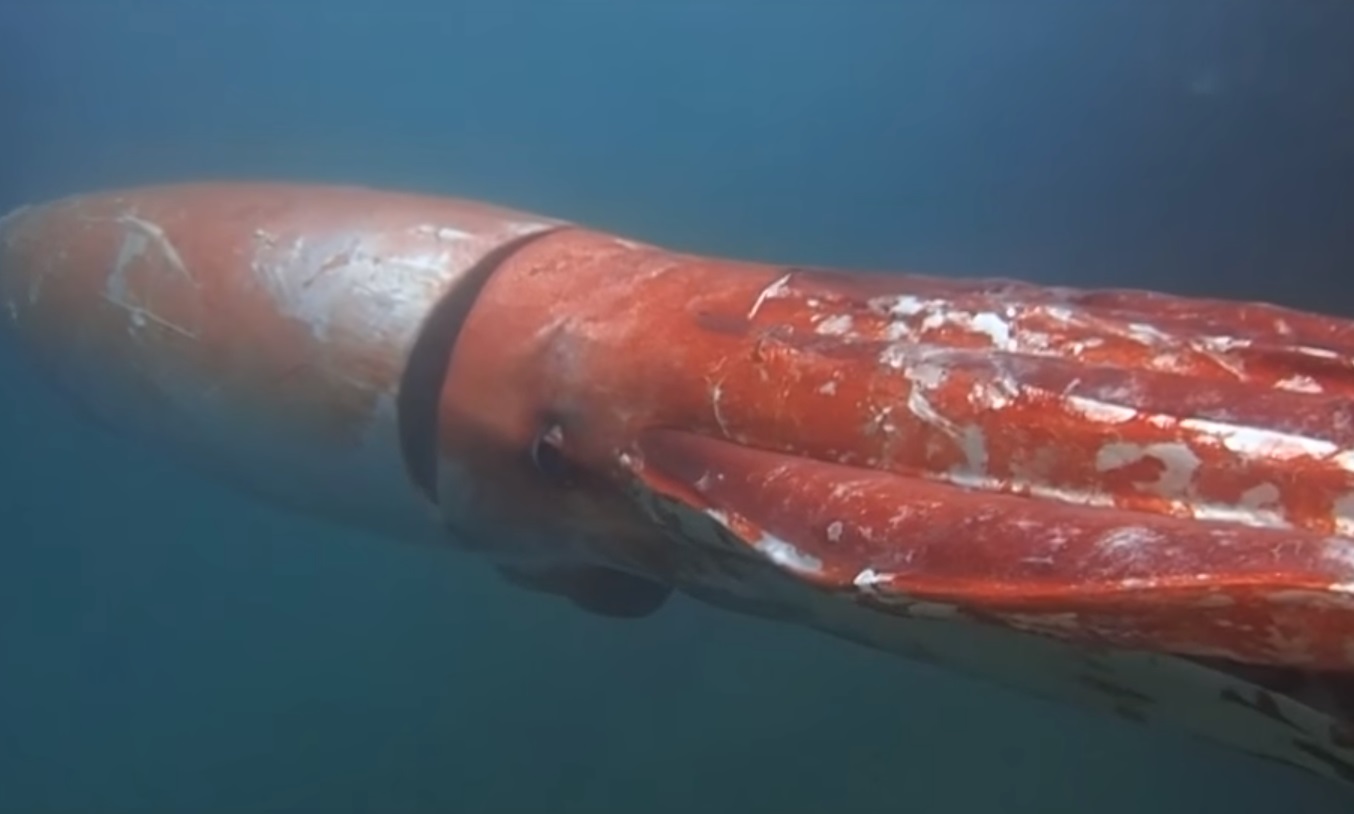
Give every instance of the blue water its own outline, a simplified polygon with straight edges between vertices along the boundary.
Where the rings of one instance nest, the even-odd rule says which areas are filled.
[[[0,0],[0,207],[103,186],[214,176],[340,180],[458,194],[553,214],[685,249],[807,264],[906,269],[1255,298],[1354,316],[1354,54],[1354,5],[1343,0],[1122,2],[842,0],[594,0],[358,3],[353,0]],[[644,623],[609,624],[502,585],[471,560],[372,540],[266,510],[82,423],[3,356],[0,363],[0,811],[19,814],[281,812],[941,812],[1035,814],[1346,812],[1352,799],[1320,781],[1171,736],[1064,709],[814,635],[677,601]]]

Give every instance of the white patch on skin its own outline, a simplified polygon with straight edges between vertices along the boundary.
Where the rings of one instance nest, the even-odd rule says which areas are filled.
[[[438,226],[431,224],[423,224],[412,228],[415,233],[434,237],[440,241],[455,241],[472,239],[473,235],[462,230],[444,226]]]
[[[1127,578],[1119,581],[1118,586],[1122,589],[1127,591],[1142,590],[1149,589],[1158,584],[1158,580],[1137,578]]]
[[[466,248],[456,242],[442,241],[401,251],[386,251],[379,236],[338,232],[309,240],[301,236],[257,248],[252,261],[253,272],[283,314],[304,324],[318,342],[332,341],[336,331],[352,330],[355,325],[366,334],[385,336],[399,334],[399,326],[420,321],[431,287],[458,263]]]
[[[1152,345],[1169,341],[1170,337],[1166,334],[1153,326],[1143,323],[1130,323],[1127,327],[1127,336],[1145,345]]]
[[[1251,458],[1289,460],[1296,458],[1328,458],[1344,451],[1331,442],[1290,433],[1236,425],[1203,419],[1186,418],[1179,421],[1179,426],[1217,440],[1228,450]],[[1343,466],[1348,466],[1345,461],[1336,461]]]
[[[1335,566],[1342,569],[1354,578],[1354,541],[1346,537],[1338,536],[1325,539],[1324,558]]]
[[[891,581],[891,576],[880,573],[871,568],[865,568],[856,575],[853,580],[853,584],[857,587],[863,589],[872,587],[880,583]]]
[[[1023,333],[1024,341],[1024,349],[1028,351],[1047,352],[1054,346],[1054,342],[1053,337],[1044,332],[1036,331],[1026,331]],[[1068,346],[1069,351],[1074,357],[1080,352],[1078,348],[1074,346]]]
[[[1003,351],[1016,349],[1024,343],[1029,343],[1033,346],[1046,347],[1050,339],[1046,335],[1015,337],[1010,320],[995,311],[982,311],[976,312],[955,308],[946,299],[923,299],[911,296],[902,296],[895,298],[883,298],[871,301],[871,308],[883,311],[897,320],[903,320],[926,314],[918,327],[902,321],[897,321],[888,326],[885,336],[891,342],[915,336],[918,331],[924,332],[950,326],[988,337],[994,348]]]
[[[915,600],[903,594],[878,590],[882,586],[887,586],[893,579],[895,575],[878,572],[871,568],[865,568],[853,578],[853,585],[863,593],[869,594],[901,608],[906,615],[914,618],[936,620],[957,620],[963,618],[958,606],[950,604]]]
[[[144,253],[149,243],[148,237],[138,232],[126,232],[119,247],[112,271],[108,276],[105,285],[105,295],[108,300],[124,307],[133,307],[130,298],[130,287],[126,277],[129,266]]]
[[[880,356],[880,363],[895,370],[901,370],[906,367],[909,356],[907,347],[900,344],[891,344],[884,349]]]
[[[1096,471],[1107,472],[1134,464],[1146,458],[1154,458],[1162,464],[1163,468],[1156,482],[1148,486],[1161,495],[1184,495],[1188,490],[1202,461],[1187,444],[1179,443],[1157,443],[1145,445],[1115,442],[1103,445],[1096,454]]]
[[[984,473],[970,473],[952,468],[946,475],[945,482],[977,491],[994,492],[1008,491],[1015,494],[1058,502],[1085,506],[1113,508],[1115,504],[1114,497],[1102,492],[1091,490],[1075,490],[1039,483],[1030,483],[1020,477],[1008,480],[992,477]]]
[[[1334,515],[1334,522],[1337,534],[1354,536],[1354,493],[1346,493],[1334,501],[1333,511]]]
[[[890,304],[886,299],[880,303],[889,314],[896,317],[902,317],[913,316],[921,313],[927,309],[927,303],[919,298],[907,295],[896,297]]]
[[[824,319],[815,329],[816,333],[820,335],[841,336],[850,333],[853,328],[853,318],[849,315],[836,315]]]
[[[917,386],[933,389],[940,387],[945,383],[948,374],[944,366],[924,362],[913,367],[908,374],[909,380]]]
[[[197,282],[192,276],[183,261],[180,255],[161,227],[156,224],[141,218],[129,214],[117,217],[117,223],[132,228],[143,234],[160,249],[170,267],[191,283],[197,286]]]
[[[1282,507],[1278,504],[1280,493],[1275,485],[1266,483],[1253,487],[1242,494],[1236,506],[1200,504],[1190,506],[1195,519],[1227,522],[1251,526],[1278,528],[1292,528],[1282,514]]]
[[[801,551],[792,544],[773,535],[765,534],[753,543],[753,547],[767,556],[778,565],[800,574],[816,575],[822,573],[822,561],[818,558]]]
[[[1300,375],[1293,375],[1275,383],[1275,388],[1289,391],[1318,394],[1324,392],[1322,386],[1314,379],[1308,376]]]
[[[988,455],[986,448],[986,438],[981,428],[976,426],[964,427],[958,440],[965,456],[967,471],[981,475],[987,473]]]
[[[995,312],[988,311],[973,313],[960,310],[949,310],[944,308],[945,303],[941,302],[930,303],[931,308],[941,306],[924,317],[921,326],[923,332],[951,325],[970,332],[985,335],[991,342],[994,348],[1000,350],[1011,350],[1016,348],[1017,344],[1013,339],[1011,327],[1008,321]]]
[[[1096,542],[1097,547],[1104,551],[1109,552],[1137,551],[1141,548],[1159,543],[1162,536],[1154,530],[1143,526],[1124,526],[1107,531],[1098,538]]]
[[[822,560],[800,550],[791,543],[764,531],[759,539],[752,541],[747,541],[752,547],[763,554],[776,565],[800,575],[815,576],[822,574]],[[741,535],[732,527],[727,513],[717,509],[709,509],[704,513],[741,539]]]
[[[818,393],[826,395],[835,395],[837,391],[837,382],[833,381],[828,381],[816,389]]]
[[[893,433],[897,431],[896,425],[890,420],[893,410],[892,406],[884,406],[876,411],[872,418],[867,432],[873,435],[875,431],[882,431],[886,433]]]
[[[711,392],[711,407],[713,416],[722,434],[727,438],[731,438],[730,432],[724,416],[722,412],[721,402],[723,394],[722,383],[713,385]]]
[[[1200,338],[1195,342],[1196,346],[1215,352],[1226,352],[1246,349],[1253,345],[1252,340],[1233,337],[1219,336],[1210,336]]]
[[[839,542],[842,536],[845,527],[841,521],[834,521],[829,523],[826,529],[826,537],[831,542]]]
[[[999,410],[1009,405],[1017,394],[1008,387],[1008,383],[999,380],[994,382],[976,382],[970,391],[969,398],[970,403],[989,410]]]
[[[886,341],[891,342],[896,342],[912,338],[914,332],[910,326],[903,322],[891,322],[885,329],[883,336]]]
[[[1133,408],[1089,398],[1077,396],[1068,396],[1066,402],[1068,408],[1087,418],[1101,423],[1114,424],[1122,423],[1132,420],[1138,416],[1138,412]]]
[[[1064,306],[1055,306],[1052,305],[1043,307],[1043,313],[1051,319],[1063,324],[1067,324],[1071,322],[1074,315],[1072,310]],[[1099,344],[1098,338],[1095,343]]]
[[[159,226],[143,219],[130,215],[122,215],[115,222],[126,228],[112,270],[105,281],[104,296],[106,300],[127,312],[131,325],[129,331],[133,334],[151,323],[191,339],[197,337],[193,331],[155,314],[146,308],[135,294],[127,275],[133,264],[142,258],[152,246],[158,248],[171,268],[194,286],[198,285],[185,266],[180,255]],[[29,288],[30,303],[35,303],[41,293],[39,289]]]
[[[766,300],[782,296],[788,289],[788,284],[794,274],[787,273],[766,286],[759,294],[746,317],[749,321],[754,318]]]
[[[982,312],[972,316],[969,322],[974,331],[985,334],[990,338],[996,348],[1005,350],[1013,346],[1010,324],[998,314],[991,312]]]
[[[1322,348],[1303,346],[1295,346],[1290,349],[1300,354],[1315,358],[1330,360],[1335,360],[1341,357],[1337,352]]]
[[[1103,569],[1117,576],[1124,569],[1132,569],[1151,555],[1151,549],[1165,541],[1160,533],[1148,527],[1130,525],[1107,530],[1096,539],[1094,544],[1098,552],[1103,558],[1101,562]]]
[[[939,429],[947,435],[957,439],[960,435],[960,427],[940,414],[921,392],[920,387],[913,387],[908,396],[907,405],[909,410],[918,418],[924,422]]]
[[[1188,508],[1195,519],[1230,523],[1257,527],[1280,528],[1292,528],[1290,524],[1276,511],[1222,505],[1200,504],[1191,504]]]
[[[1253,487],[1242,493],[1239,503],[1244,507],[1254,509],[1271,509],[1280,501],[1281,494],[1278,488],[1271,483],[1264,483]]]

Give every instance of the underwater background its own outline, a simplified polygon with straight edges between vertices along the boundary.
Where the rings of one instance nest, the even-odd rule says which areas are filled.
[[[1346,0],[1118,2],[1026,0],[596,0],[439,2],[330,0],[0,0],[0,209],[97,187],[210,177],[327,180],[454,194],[549,214],[680,249],[802,264],[977,275],[1256,299],[1354,316],[1354,6]],[[0,812],[317,812],[766,812],[1033,814],[1348,812],[1353,798],[1325,782],[1174,736],[1051,704],[796,629],[735,616],[679,599],[644,622],[613,623],[502,584],[471,558],[376,540],[267,509],[87,424],[0,353]]]

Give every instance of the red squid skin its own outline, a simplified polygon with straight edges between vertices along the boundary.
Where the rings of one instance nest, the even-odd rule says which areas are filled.
[[[959,280],[788,267],[681,253],[547,218],[450,198],[299,184],[201,183],[95,193],[20,210],[0,220],[0,319],[41,373],[101,419],[276,502],[390,536],[475,549],[514,583],[614,616],[646,616],[675,589],[742,611],[793,621],[901,652],[914,620],[959,625],[957,636],[1009,635],[1036,654],[1120,653],[1189,661],[1188,680],[1207,684],[1214,669],[1245,684],[1213,694],[1305,732],[1302,742],[1226,734],[1203,714],[1186,728],[1344,780],[1354,779],[1354,746],[1343,733],[1354,663],[1354,322],[1265,304],[1186,298],[1141,291],[1056,288],[998,279]],[[851,608],[838,619],[819,600]]]
[[[1133,291],[1085,293],[1004,282],[838,274],[689,257],[572,229],[545,236],[505,261],[482,293],[443,391],[445,439],[465,415],[488,417],[472,435],[529,437],[543,408],[563,416],[569,454],[591,471],[626,470],[616,451],[701,495],[702,501],[786,540],[822,563],[804,577],[829,588],[868,587],[873,602],[938,601],[997,622],[1087,642],[1326,670],[1351,668],[1354,549],[1340,531],[1354,494],[1350,387],[1354,328],[1342,321],[1269,306],[1180,299]],[[502,343],[491,336],[537,333],[549,325],[554,335],[533,344]]]

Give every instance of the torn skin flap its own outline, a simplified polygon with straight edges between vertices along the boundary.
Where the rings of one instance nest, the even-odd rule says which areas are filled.
[[[777,566],[823,588],[855,594],[864,603],[905,614],[918,603],[947,606],[968,617],[1071,640],[1188,655],[1222,657],[1242,662],[1343,670],[1354,668],[1346,631],[1354,628],[1354,541],[1302,531],[1263,528],[1069,504],[1056,500],[971,490],[938,481],[796,457],[673,430],[651,430],[641,437],[645,478],[654,489],[665,490],[711,514]]]

